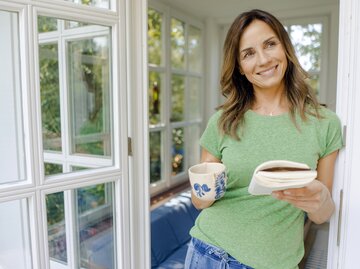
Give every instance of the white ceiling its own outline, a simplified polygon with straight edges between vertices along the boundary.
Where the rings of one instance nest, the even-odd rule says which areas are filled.
[[[338,0],[153,0],[154,2],[159,1],[165,4],[176,8],[190,15],[197,17],[198,19],[213,18],[220,23],[229,23],[240,13],[246,10],[257,8],[269,11],[275,14],[286,14],[287,11],[292,10],[304,10],[315,8],[319,10],[326,5],[338,5]]]

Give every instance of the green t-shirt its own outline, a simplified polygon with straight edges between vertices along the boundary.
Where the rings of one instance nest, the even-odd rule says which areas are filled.
[[[207,127],[200,140],[201,146],[223,162],[227,169],[228,176],[227,189],[224,197],[217,201],[210,207],[202,210],[190,232],[192,236],[210,244],[220,247],[241,262],[257,269],[289,269],[296,268],[304,253],[303,238],[304,212],[286,202],[278,200],[269,195],[252,196],[248,192],[248,186],[254,170],[260,163],[270,160],[287,160],[305,163],[316,170],[318,160],[342,147],[342,139],[340,122],[336,114],[325,108],[321,108],[320,113],[324,118],[320,119],[309,115],[307,121],[302,121],[299,115],[295,117],[299,128],[296,128],[288,113],[277,116],[266,116],[260,115],[250,110],[245,113],[245,122],[240,142],[228,136],[219,135],[218,120],[222,111],[216,112],[210,119]]]

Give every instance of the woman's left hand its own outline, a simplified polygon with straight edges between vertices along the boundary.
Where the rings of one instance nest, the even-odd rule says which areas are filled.
[[[330,192],[332,188],[334,167],[335,162],[338,151],[334,151],[334,152],[322,158],[318,161],[317,172],[318,179],[312,181],[307,187],[289,189],[273,192],[272,196],[280,200],[288,202],[298,208],[308,213],[308,217],[315,223],[320,224],[328,220],[335,210],[335,205]]]
[[[300,188],[286,189],[287,190],[277,191],[273,192],[272,195],[274,198],[288,202],[298,208],[308,213],[313,213],[318,211],[324,204],[330,196],[330,193],[328,189],[323,183],[318,180],[313,180],[308,186]]]

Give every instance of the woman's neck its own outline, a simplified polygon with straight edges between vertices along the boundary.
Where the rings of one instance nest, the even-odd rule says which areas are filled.
[[[271,89],[267,90],[254,91],[255,95],[255,100],[252,106],[252,110],[257,113],[259,114],[271,116],[282,114],[289,111],[289,107],[287,98],[285,94],[284,90],[279,89],[275,90],[269,90]]]

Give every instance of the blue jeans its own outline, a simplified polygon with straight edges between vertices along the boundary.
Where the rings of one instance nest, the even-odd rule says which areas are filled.
[[[243,264],[237,261],[237,260],[220,248],[208,244],[202,241],[192,237],[187,253],[185,263],[185,269],[254,269],[251,267]]]

